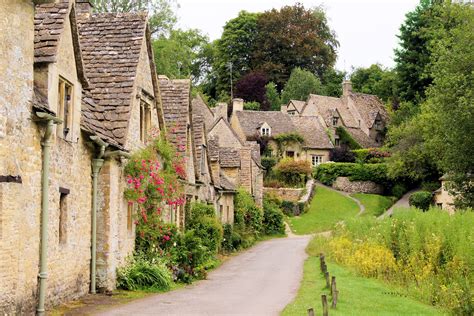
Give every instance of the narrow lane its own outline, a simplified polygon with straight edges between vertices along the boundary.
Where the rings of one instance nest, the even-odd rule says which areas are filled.
[[[208,279],[172,292],[156,295],[103,312],[97,315],[277,315],[295,296],[298,290],[303,271],[303,264],[306,257],[305,249],[310,239],[308,236],[275,239],[263,242],[243,253],[230,259],[217,269],[209,274]]]

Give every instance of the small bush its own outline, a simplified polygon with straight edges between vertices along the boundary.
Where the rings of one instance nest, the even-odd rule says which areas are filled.
[[[410,206],[413,206],[420,209],[424,211],[428,210],[431,204],[432,200],[432,193],[427,191],[420,191],[413,193],[409,198],[409,202]]]
[[[188,283],[195,279],[201,279],[206,277],[206,264],[214,260],[213,254],[204,244],[203,240],[198,236],[194,230],[189,230],[183,235],[181,237],[177,243],[176,250],[173,257],[172,270],[176,280],[183,282]]]
[[[191,205],[189,217],[187,218],[186,225],[186,230],[194,230],[196,235],[200,237],[206,247],[213,253],[217,253],[222,241],[223,235],[222,225],[216,216],[214,208],[212,206],[201,203],[193,203]]]
[[[277,158],[275,157],[263,156],[261,159],[261,163],[264,169],[268,171],[271,171],[273,167],[277,164]]]
[[[286,158],[281,160],[275,167],[275,171],[278,179],[283,181],[287,184],[291,186],[300,186],[304,185],[307,178],[312,172],[311,166],[309,162],[305,160],[301,160],[297,161],[290,158]]]
[[[266,196],[264,197],[263,206],[264,210],[263,225],[265,234],[270,235],[281,234],[285,233],[284,216],[277,203],[274,198]]]
[[[394,185],[391,190],[391,195],[399,199],[407,192],[408,192],[408,188],[402,183],[398,183]]]
[[[231,252],[239,249],[241,244],[241,239],[240,235],[236,232],[234,230],[232,225],[230,224],[224,224],[223,229],[224,235],[222,243],[222,249],[227,252]]]
[[[356,157],[356,162],[361,163],[379,163],[383,162],[384,159],[391,156],[390,153],[379,148],[368,148],[364,149],[360,149],[352,150]]]
[[[275,188],[281,188],[286,186],[286,184],[284,182],[277,179],[265,179],[264,183],[264,187]]]
[[[314,174],[314,178],[327,185],[331,185],[335,181],[337,177],[348,177],[352,181],[372,181],[384,185],[389,185],[391,182],[387,174],[387,166],[384,164],[369,164],[347,163],[325,163],[327,164],[322,164],[315,168]]]
[[[244,247],[248,244],[252,244],[255,239],[263,230],[263,226],[262,222],[263,218],[262,210],[256,205],[251,195],[243,189],[239,189],[235,197],[234,202],[234,230],[241,236],[242,240],[242,246]],[[253,241],[247,242],[246,238],[251,238],[248,236],[252,236]]]
[[[283,200],[281,204],[281,208],[284,214],[288,216],[294,216],[298,215],[297,213],[297,209],[295,203],[291,201]]]
[[[330,154],[330,160],[334,162],[355,162],[355,155],[352,151],[351,152],[347,146],[340,146],[342,147],[338,147],[331,149]]]
[[[170,288],[173,282],[171,273],[163,262],[158,260],[151,262],[141,256],[137,256],[130,258],[125,266],[117,269],[117,287],[127,290],[141,290],[145,289],[166,290]]]

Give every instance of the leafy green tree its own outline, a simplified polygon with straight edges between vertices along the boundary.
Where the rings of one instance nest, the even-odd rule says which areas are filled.
[[[320,80],[313,74],[310,71],[299,68],[295,68],[291,73],[291,75],[282,92],[281,97],[281,102],[286,105],[291,99],[300,100],[306,100],[310,94],[321,94],[322,90],[322,86]]]
[[[228,21],[225,25],[221,38],[216,41],[216,53],[213,66],[217,76],[216,88],[218,94],[222,91],[230,92],[230,64],[232,64],[232,76],[234,83],[242,76],[251,70],[251,55],[254,49],[257,31],[257,25],[258,13],[250,13],[242,10],[237,17]]]
[[[166,34],[170,32],[176,23],[177,19],[176,15],[174,11],[177,5],[175,0],[91,0],[95,12],[124,12],[147,11],[149,12],[149,22],[151,33],[155,35]]]
[[[395,72],[384,68],[379,64],[374,64],[367,68],[362,68],[362,67],[355,69],[351,76],[351,80],[354,91],[364,93],[376,95],[382,100],[386,102],[391,101],[397,101],[396,78]]]
[[[437,7],[438,0],[421,0],[419,4],[414,11],[407,13],[405,23],[400,27],[400,35],[398,36],[400,41],[400,46],[395,52],[396,69],[398,77],[398,82],[400,90],[400,96],[402,100],[414,102],[416,104],[425,98],[425,89],[432,83],[432,78],[429,72],[430,56],[429,43],[433,35],[433,27],[435,23],[435,18],[439,11]]]
[[[155,61],[158,73],[166,75],[171,78],[187,78],[192,77],[195,82],[200,79],[203,68],[205,68],[206,60],[204,55],[206,47],[208,44],[208,37],[201,34],[200,30],[194,29],[184,31],[179,29],[177,30],[172,30],[169,37],[161,36],[153,42]]]
[[[248,102],[258,102],[262,106],[261,110],[268,110],[269,106],[266,99],[266,93],[265,86],[268,81],[264,73],[256,72],[249,72],[249,73],[240,78],[240,80],[236,83],[235,88],[235,97],[241,98]]]
[[[270,110],[275,111],[280,111],[281,104],[281,99],[276,87],[275,83],[271,82],[270,82],[265,86],[266,92],[266,99],[270,106]]]
[[[474,40],[474,10],[468,5],[456,5],[445,5],[442,18],[451,20],[450,27],[438,29],[438,38],[431,47],[433,60],[432,72],[433,84],[427,91],[427,99],[422,108],[422,118],[424,122],[424,135],[428,151],[442,171],[450,174],[454,184],[453,188],[462,198],[457,202],[462,206],[474,207],[474,101],[474,51],[472,47]]]
[[[342,71],[337,70],[333,68],[329,68],[322,74],[321,81],[323,86],[323,90],[322,94],[327,96],[338,97],[342,96],[342,83],[345,77],[346,73]]]
[[[336,49],[338,45],[334,32],[329,27],[325,13],[321,8],[309,9],[298,3],[293,6],[286,6],[278,10],[267,11],[258,16],[258,24],[252,59],[252,68],[263,71],[271,81],[275,82],[279,90],[284,86],[294,68],[299,67],[321,76],[327,69],[332,67],[336,59]]]

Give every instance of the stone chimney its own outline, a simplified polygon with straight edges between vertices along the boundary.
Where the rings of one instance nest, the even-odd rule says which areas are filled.
[[[343,96],[348,96],[352,91],[352,85],[351,81],[347,80],[344,80],[342,84],[343,90]]]
[[[227,118],[228,112],[228,107],[227,103],[217,103],[217,105],[214,110],[215,112],[214,116],[215,120],[221,117],[225,119],[225,120],[229,119]]]
[[[92,10],[93,6],[90,1],[91,0],[75,0],[76,4],[76,13],[79,15],[85,15],[88,17],[92,14]]]
[[[232,112],[234,113],[238,111],[243,111],[244,100],[240,98],[234,98],[233,101],[233,105]]]
[[[281,105],[281,107],[280,108],[282,113],[287,113],[287,105]]]

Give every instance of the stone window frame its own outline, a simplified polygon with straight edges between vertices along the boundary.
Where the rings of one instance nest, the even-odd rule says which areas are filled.
[[[139,133],[140,141],[144,144],[146,144],[148,139],[148,135],[151,129],[152,121],[152,112],[154,101],[153,95],[149,93],[141,87],[139,94],[138,92],[137,97],[139,100]]]
[[[58,222],[58,242],[61,246],[67,244],[68,236],[68,231],[67,227],[68,221],[69,201],[68,197],[71,190],[61,187],[60,186],[59,191],[60,197],[59,195]]]
[[[207,145],[203,144],[201,146],[201,156],[200,167],[201,175],[203,175],[207,174],[206,166],[207,154],[206,146]]]
[[[58,124],[57,130],[57,134],[59,138],[69,141],[73,141],[73,127],[75,107],[74,100],[74,86],[71,81],[68,80],[62,76],[59,76],[58,83],[57,108],[57,114],[59,118],[63,120],[62,124]],[[69,94],[65,94],[68,92],[69,90]]]
[[[261,135],[264,136],[271,136],[271,128],[264,127],[263,126],[260,130]]]
[[[311,155],[311,163],[313,167],[317,166],[323,163],[324,162],[323,159],[323,155]]]
[[[332,119],[332,124],[333,126],[337,126],[338,125],[339,117],[335,116],[333,116]]]

